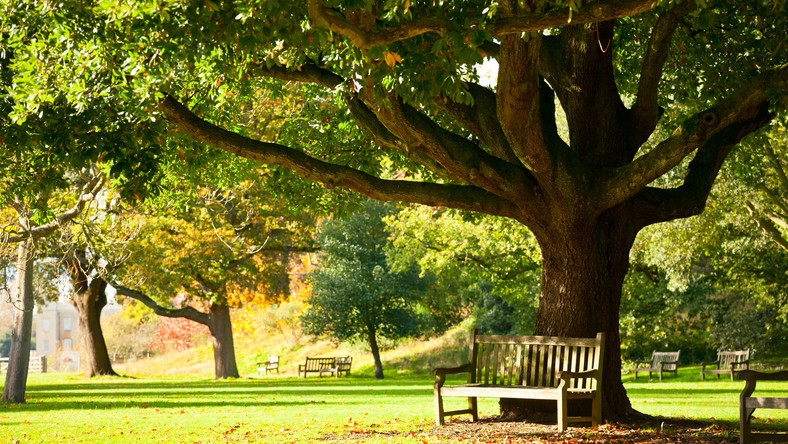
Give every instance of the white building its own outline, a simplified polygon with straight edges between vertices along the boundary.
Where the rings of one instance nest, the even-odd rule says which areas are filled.
[[[49,303],[34,314],[36,344],[35,355],[47,357],[49,371],[79,371],[80,355],[83,348],[83,344],[79,324],[77,310],[69,303],[58,302]],[[121,307],[117,305],[108,305],[102,311],[102,318],[110,316],[120,311]]]

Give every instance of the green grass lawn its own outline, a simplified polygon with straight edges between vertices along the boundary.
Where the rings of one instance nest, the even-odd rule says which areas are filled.
[[[450,442],[455,440],[426,433],[433,429],[432,379],[428,376],[395,377],[380,381],[367,377],[301,379],[279,376],[221,381],[191,378],[143,379],[121,378],[99,378],[92,380],[69,374],[30,374],[26,405],[0,404],[0,444],[13,442],[58,443],[191,443],[238,442],[282,443],[287,442],[348,442],[368,443],[387,442],[418,443]],[[634,408],[649,414],[712,421],[730,430],[728,438],[738,436],[738,395],[744,384],[723,379],[701,382],[697,373],[681,369],[679,378],[648,382],[644,379],[633,382],[628,375],[625,384]],[[788,411],[764,411],[756,412],[755,426],[788,431]],[[763,396],[788,396],[788,383],[762,383],[757,390]],[[497,413],[497,399],[480,401],[481,416],[491,416]],[[458,407],[464,403],[459,399],[448,399]]]

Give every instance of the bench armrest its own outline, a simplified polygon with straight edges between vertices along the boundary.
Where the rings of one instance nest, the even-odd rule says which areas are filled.
[[[467,363],[458,367],[444,368],[437,368],[432,371],[432,374],[436,376],[444,376],[450,374],[468,373],[472,371],[474,367],[472,363]]]
[[[432,374],[436,376],[436,380],[434,384],[434,388],[438,389],[443,386],[447,375],[451,374],[470,373],[474,372],[474,365],[471,363],[467,363],[458,367],[444,368],[437,368],[432,371]]]
[[[719,359],[711,362],[707,362],[701,363],[702,368],[705,368],[706,366],[717,365],[721,362],[720,361]]]
[[[737,367],[743,366],[748,368],[749,364],[749,360],[744,360],[746,361],[736,362],[732,362],[730,363],[730,367],[732,370],[736,370]]]
[[[651,364],[651,360],[635,360],[634,362],[634,366],[637,367],[642,364]]]

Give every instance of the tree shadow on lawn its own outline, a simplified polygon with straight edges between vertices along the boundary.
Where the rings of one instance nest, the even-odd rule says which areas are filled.
[[[340,385],[335,381],[316,382],[292,379],[288,381],[243,380],[158,381],[130,380],[126,382],[113,379],[62,384],[46,384],[29,386],[26,391],[27,404],[0,404],[0,411],[53,411],[71,409],[88,409],[149,408],[174,409],[190,407],[271,407],[278,406],[287,407],[309,405],[328,405],[369,404],[369,398],[423,397],[431,401],[432,387],[416,381],[387,384],[374,380],[343,380]]]

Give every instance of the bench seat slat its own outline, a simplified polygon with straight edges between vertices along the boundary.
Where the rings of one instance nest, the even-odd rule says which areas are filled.
[[[764,397],[751,397],[747,398],[745,404],[747,408],[777,409],[788,409],[788,398]]]
[[[521,386],[507,386],[484,384],[465,384],[456,386],[445,386],[441,388],[441,395],[455,397],[497,397],[521,399],[540,399],[557,400],[560,393],[559,388],[549,387]],[[571,399],[590,398],[595,394],[593,390],[572,389],[568,391],[567,397]]]

